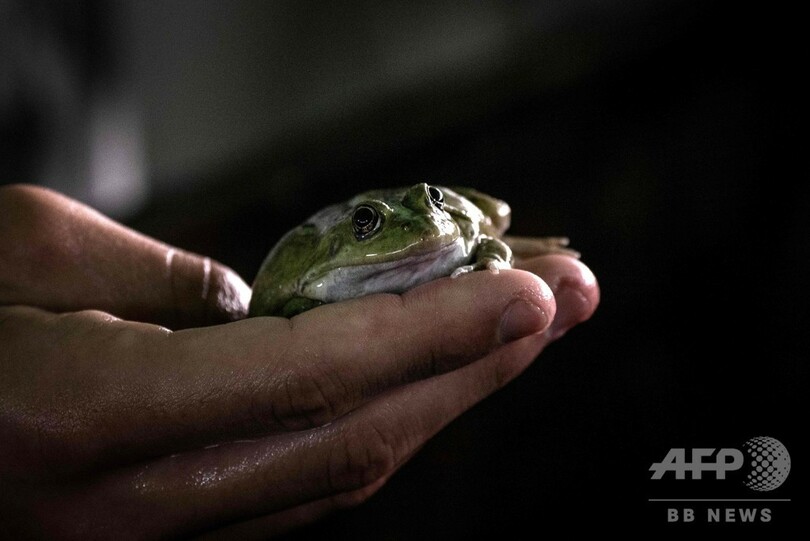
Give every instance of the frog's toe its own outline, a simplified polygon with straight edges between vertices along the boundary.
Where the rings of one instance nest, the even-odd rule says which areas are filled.
[[[491,260],[486,263],[486,268],[493,274],[499,274],[499,271],[503,269],[508,269],[512,267],[509,264],[503,261],[499,260]]]
[[[457,268],[451,273],[450,278],[456,278],[461,275],[472,271],[476,268],[472,265],[464,265]]]

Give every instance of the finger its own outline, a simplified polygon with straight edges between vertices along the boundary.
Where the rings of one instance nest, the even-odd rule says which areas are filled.
[[[191,451],[120,471],[80,490],[59,493],[53,499],[40,501],[35,512],[45,520],[61,520],[75,516],[79,509],[90,509],[95,521],[92,528],[102,531],[113,531],[127,524],[138,524],[144,537],[179,537],[289,509],[338,494],[350,493],[383,482],[402,460],[458,415],[518,375],[550,339],[542,333],[501,347],[480,361],[451,372],[394,389],[327,426],[303,432],[278,434],[254,441],[229,444],[198,451]],[[75,528],[83,524],[74,520]]]
[[[110,524],[95,524],[95,528],[144,523],[145,516],[152,527],[167,527],[169,531],[141,532],[145,535],[183,535],[302,506],[292,513],[302,520],[329,510],[329,505],[322,502],[337,494],[351,494],[381,484],[397,466],[434,434],[459,414],[518,375],[552,339],[547,332],[516,341],[496,350],[480,361],[451,372],[394,389],[327,426],[299,433],[280,434],[250,442],[242,442],[170,457],[112,475],[78,494],[72,493],[42,504],[37,510],[45,517],[74,517],[76,510],[88,506],[97,510],[94,516],[104,517]],[[580,306],[560,304],[560,311],[576,313]],[[120,509],[129,512],[122,518]]]
[[[556,316],[549,329],[544,332],[546,341],[554,341],[575,325],[591,317],[599,302],[599,287],[594,275],[588,267],[573,258],[559,255],[548,255],[520,261],[520,267],[541,276],[552,289],[557,300]],[[390,472],[374,483],[356,490],[326,497],[275,513],[232,524],[202,537],[200,539],[263,539],[288,532],[292,529],[311,523],[338,510],[363,503],[381,488],[394,472]],[[421,446],[408,455],[400,464],[404,464]],[[513,374],[520,372],[520,363],[516,363]],[[513,376],[507,375],[506,380]]]
[[[569,329],[577,324],[591,318],[600,301],[600,291],[598,283],[592,271],[583,263],[577,259],[563,255],[555,254],[532,258],[520,262],[520,267],[541,276],[553,291],[557,302],[558,310],[548,332],[555,339],[563,335]]]
[[[324,498],[309,502],[268,515],[264,515],[228,525],[202,535],[197,540],[237,539],[244,541],[253,539],[262,540],[279,535],[321,519],[337,511],[355,507],[365,502],[370,498],[405,464],[416,454],[420,451],[423,446],[419,446],[408,454],[392,471],[373,483],[362,488],[329,496]]]
[[[52,191],[32,186],[12,186],[0,189],[0,290],[0,305],[25,304],[56,312],[75,311],[90,308],[102,310],[123,318],[153,322],[173,328],[178,328],[234,320],[246,315],[250,292],[248,286],[230,269],[207,258],[165,245],[114,222],[86,206]]]
[[[159,329],[108,318],[93,312],[58,317],[32,309],[4,309],[15,316],[0,328],[0,337],[16,348],[16,359],[37,359],[17,371],[29,374],[8,390],[24,404],[27,397],[36,396],[48,418],[33,431],[22,421],[16,436],[45,433],[28,444],[46,456],[43,467],[56,474],[67,455],[73,464],[99,467],[183,450],[215,442],[325,425],[386,389],[456,368],[479,358],[508,341],[545,330],[553,317],[555,305],[552,293],[541,279],[524,271],[506,271],[499,274],[479,273],[437,281],[402,295],[380,295],[319,308],[294,319],[254,318],[225,325],[166,334]],[[71,363],[63,362],[65,350],[72,353]],[[19,459],[32,460],[38,455],[25,453]],[[39,441],[52,442],[42,449]],[[25,339],[32,332],[37,341]]]
[[[554,318],[555,302],[547,285],[529,272],[511,271],[495,276],[488,273],[476,273],[456,279],[442,279],[401,295],[379,295],[325,306],[291,319],[259,318],[222,327],[177,333],[165,340],[180,357],[196,356],[194,370],[207,369],[217,378],[203,382],[204,389],[192,389],[193,396],[206,395],[211,400],[195,402],[196,432],[229,437],[311,428],[326,424],[387,389],[451,370],[473,361],[509,341],[543,331]],[[234,329],[239,328],[239,350],[233,355]],[[186,387],[187,380],[173,388]]]
[[[353,507],[365,502],[372,496],[384,485],[389,477],[385,477],[366,487],[348,492],[338,494],[310,502],[272,514],[260,516],[225,526],[197,537],[198,541],[209,541],[235,539],[242,541],[257,540],[265,540],[288,532],[292,530],[324,518],[336,511]]]

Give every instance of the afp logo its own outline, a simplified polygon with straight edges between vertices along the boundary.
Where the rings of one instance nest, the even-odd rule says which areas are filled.
[[[653,463],[649,470],[653,472],[651,480],[661,480],[667,472],[671,472],[676,480],[686,479],[686,472],[690,472],[691,479],[702,479],[703,472],[713,472],[716,479],[721,480],[726,479],[726,473],[744,469],[743,484],[754,491],[771,491],[782,485],[789,474],[791,465],[790,456],[785,446],[775,438],[767,437],[754,437],[743,443],[742,450],[734,448],[695,448],[691,449],[690,460],[687,460],[687,450],[683,448],[672,448],[661,462]]]

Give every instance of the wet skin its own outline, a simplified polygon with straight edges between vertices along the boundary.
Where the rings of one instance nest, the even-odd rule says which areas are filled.
[[[507,203],[469,188],[436,186],[421,183],[407,188],[368,191],[342,203],[325,208],[285,235],[271,251],[261,267],[254,282],[249,314],[253,316],[276,315],[290,317],[320,305],[378,293],[402,293],[420,284],[448,275],[455,277],[470,271],[487,269],[493,272],[512,267],[515,250],[525,257],[556,253],[579,256],[566,248],[566,238],[520,238],[503,236],[509,225],[511,212]]]

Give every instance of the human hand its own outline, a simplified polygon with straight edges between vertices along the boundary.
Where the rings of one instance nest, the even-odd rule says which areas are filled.
[[[241,279],[225,267],[147,239],[62,196],[32,187],[0,189],[0,487],[0,522],[5,531],[26,537],[143,539],[208,534],[240,538],[270,535],[315,519],[332,510],[362,502],[377,490],[424,442],[461,413],[520,374],[549,342],[592,314],[600,297],[594,276],[582,263],[564,256],[545,256],[520,263],[526,271],[479,272],[430,282],[401,295],[378,295],[320,307],[293,318],[255,318],[205,327],[201,325],[243,317],[249,293]]]

